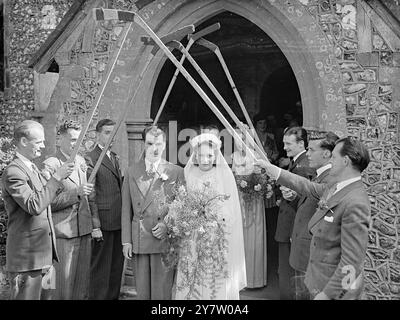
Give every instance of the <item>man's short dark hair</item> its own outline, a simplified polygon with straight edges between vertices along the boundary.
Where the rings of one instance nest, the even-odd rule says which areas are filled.
[[[351,161],[353,166],[361,173],[368,165],[370,161],[370,156],[368,150],[364,144],[356,138],[352,137],[346,137],[336,141],[336,145],[342,142],[342,146],[339,152],[343,157],[348,156]]]
[[[143,131],[142,134],[143,141],[145,141],[146,137],[147,134],[150,133],[156,137],[160,135],[162,135],[165,143],[166,139],[166,135],[164,131],[158,127],[157,126],[149,125],[151,126],[146,126]]]
[[[322,131],[318,131],[316,132],[314,131],[310,133],[309,137],[309,141],[316,140],[321,140],[320,143],[320,148],[332,152],[336,144],[336,142],[339,138],[336,134],[330,131],[328,132]]]
[[[256,114],[253,118],[253,124],[256,125],[257,125],[257,122],[262,120],[266,120],[266,116],[262,114]]]
[[[96,131],[100,133],[101,132],[103,127],[106,126],[112,126],[116,124],[115,121],[105,118],[107,119],[103,119],[98,122],[96,126]]]
[[[39,123],[33,120],[24,120],[14,126],[13,138],[15,143],[19,143],[19,142],[23,136],[24,137],[28,139],[30,139],[30,130],[35,126],[41,127],[43,130],[43,126]]]
[[[307,132],[304,128],[300,127],[290,127],[292,128],[288,128],[284,133],[285,136],[289,136],[294,135],[296,139],[296,142],[304,141],[304,146],[307,150],[308,144],[308,137]]]
[[[58,130],[58,132],[60,135],[64,135],[70,129],[77,130],[81,130],[82,128],[81,124],[77,121],[73,120],[65,120],[60,126]]]
[[[220,131],[220,129],[217,124],[209,124],[205,126],[203,130],[216,130]]]

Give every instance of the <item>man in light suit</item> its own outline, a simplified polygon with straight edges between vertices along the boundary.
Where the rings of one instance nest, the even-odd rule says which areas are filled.
[[[122,176],[120,169],[120,165],[116,153],[108,149],[96,174],[95,183],[95,197],[89,197],[89,202],[91,210],[94,214],[98,213],[100,223],[94,231],[97,238],[92,247],[91,268],[90,295],[90,300],[117,300],[120,294],[121,282],[124,262],[124,258],[122,253],[121,232],[121,206],[122,202],[121,198]],[[104,147],[107,143],[116,123],[110,119],[101,119],[96,126],[96,131],[97,145],[86,157],[88,168],[87,176],[89,177],[93,169],[97,162]]]
[[[167,244],[165,240],[167,230],[163,220],[167,212],[160,212],[156,198],[161,199],[172,195],[173,186],[184,181],[183,169],[160,158],[166,146],[166,139],[165,134],[162,130],[155,127],[147,127],[144,131],[143,136],[145,143],[145,156],[132,166],[128,168],[124,176],[124,181],[122,191],[122,239],[124,256],[130,260],[133,252],[136,256],[136,278],[137,300],[171,300],[174,274],[173,270],[168,270],[162,265],[161,254],[167,250]]]
[[[360,299],[363,289],[364,265],[368,241],[368,232],[371,215],[369,198],[361,179],[361,174],[368,165],[370,160],[367,148],[355,138],[349,137],[338,140],[332,154],[330,175],[331,179],[328,185],[315,183],[274,166],[263,159],[258,162],[277,182],[319,201],[318,207],[315,213],[309,221],[308,227],[312,235],[310,250],[310,258],[305,279],[305,284],[314,298],[322,300],[333,299]]]
[[[6,168],[2,176],[3,197],[8,217],[8,222],[6,252],[6,269],[9,273],[11,285],[10,299],[25,300],[48,299],[48,290],[42,290],[42,286],[47,287],[47,282],[43,280],[44,275],[50,277],[53,261],[58,261],[56,243],[50,204],[63,188],[62,180],[70,175],[73,170],[73,164],[65,164],[56,170],[51,178],[47,181],[42,176],[37,167],[32,161],[41,156],[41,151],[44,147],[44,129],[40,123],[30,120],[25,120],[14,127],[14,139],[16,146],[16,157]]]
[[[59,263],[55,264],[56,272],[56,289],[52,294],[52,298],[58,300],[84,300],[88,299],[89,291],[91,244],[91,234],[94,228],[98,228],[99,224],[99,220],[98,216],[93,216],[90,210],[87,197],[93,190],[93,184],[87,183],[86,176],[87,167],[84,158],[78,154],[75,159],[75,169],[68,178],[63,181],[64,190],[56,198],[51,205],[58,251],[59,255]],[[60,139],[60,145],[54,156],[51,156],[44,161],[45,171],[50,175],[68,160],[82,129],[79,122],[68,120],[63,123],[59,129]]]
[[[280,204],[275,235],[275,239],[278,243],[278,253],[279,257],[278,268],[280,296],[280,300],[290,300],[294,299],[295,286],[293,281],[294,271],[289,263],[290,247],[291,246],[290,239],[292,233],[297,205],[300,197],[294,191],[282,186],[281,188],[283,199]],[[315,174],[315,169],[310,168],[306,152],[308,145],[308,139],[306,130],[300,127],[293,127],[285,131],[283,139],[284,146],[287,156],[291,158],[288,170],[293,173],[311,179]]]
[[[295,279],[294,277],[296,300],[310,300],[310,295],[304,283],[305,274],[307,269],[310,253],[311,235],[308,230],[308,223],[312,216],[316,210],[318,201],[303,194],[298,202],[291,240],[291,244],[289,260],[290,265],[295,271]],[[310,167],[316,169],[317,174],[311,181],[318,183],[327,183],[331,166],[330,161],[335,144],[339,137],[332,132],[315,132],[310,135],[308,149],[306,154],[308,158]]]

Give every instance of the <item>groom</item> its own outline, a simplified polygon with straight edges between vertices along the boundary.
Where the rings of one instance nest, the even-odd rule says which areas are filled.
[[[122,234],[123,254],[127,259],[131,259],[132,252],[136,255],[135,259],[136,265],[136,287],[138,300],[167,300],[171,299],[174,271],[165,269],[161,260],[161,255],[166,249],[167,244],[164,240],[167,232],[163,219],[167,212],[160,211],[156,201],[172,195],[172,187],[178,183],[184,183],[183,169],[161,158],[166,146],[166,135],[161,129],[152,126],[144,129],[143,138],[145,142],[145,149],[144,156],[126,171],[122,188]]]

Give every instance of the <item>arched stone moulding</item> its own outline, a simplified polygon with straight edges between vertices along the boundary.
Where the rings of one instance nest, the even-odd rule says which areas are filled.
[[[326,74],[320,70],[328,63],[332,66],[335,62],[331,47],[315,20],[300,3],[294,4],[291,10],[276,3],[265,1],[169,1],[165,3],[156,0],[142,15],[146,21],[160,36],[191,23],[196,26],[223,11],[230,11],[244,17],[257,25],[275,41],[286,57],[294,72],[299,86],[303,107],[303,118],[304,126],[308,129],[321,129],[334,131],[342,135],[346,133],[344,106],[340,80],[339,68],[331,67],[330,72]],[[128,127],[136,118],[150,118],[150,110],[152,95],[157,78],[166,59],[160,50],[150,65],[142,81],[137,98],[131,108],[127,122]],[[138,75],[150,52],[150,48],[144,50],[139,62],[132,72]],[[134,29],[138,31],[135,38],[140,38],[144,31]],[[131,83],[137,84],[136,78]],[[329,94],[330,99],[325,98]]]

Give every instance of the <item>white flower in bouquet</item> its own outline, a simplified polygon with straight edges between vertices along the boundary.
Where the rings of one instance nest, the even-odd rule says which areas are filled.
[[[180,232],[178,227],[174,226],[172,229],[172,230],[175,235],[179,235]]]
[[[247,182],[243,180],[240,182],[240,186],[243,188],[246,188],[247,186]]]
[[[185,186],[181,185],[182,186],[179,186],[178,190],[178,194],[183,196],[186,195],[186,190]]]
[[[161,173],[160,177],[162,180],[163,181],[169,180],[168,179],[168,175],[164,174],[166,173]]]
[[[258,192],[258,190],[259,192],[262,188],[260,184],[258,184],[254,186],[254,190]]]

